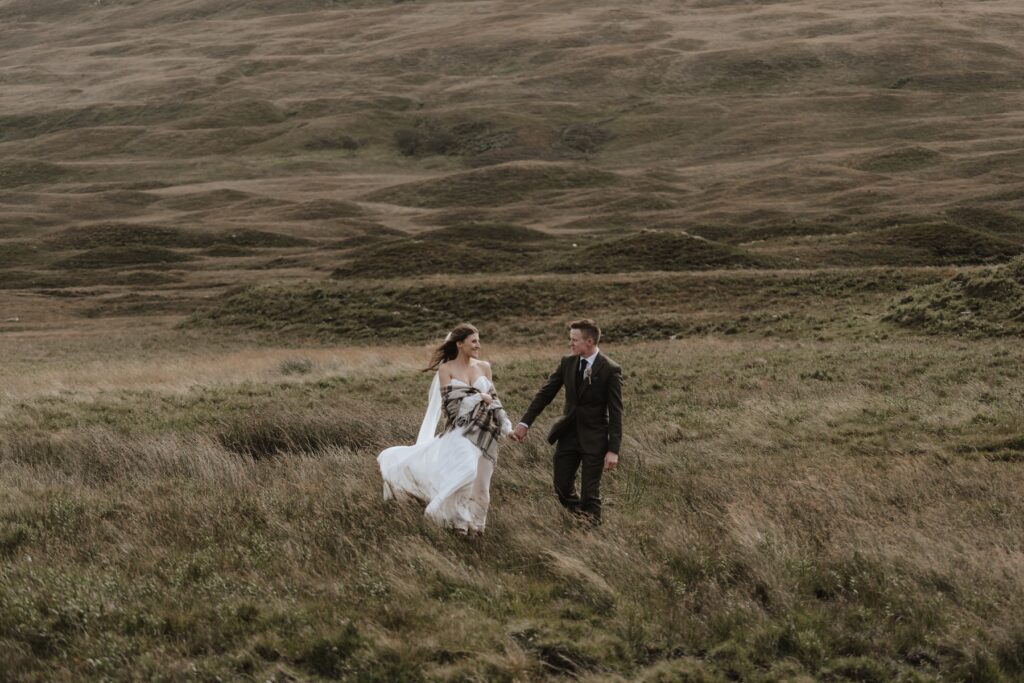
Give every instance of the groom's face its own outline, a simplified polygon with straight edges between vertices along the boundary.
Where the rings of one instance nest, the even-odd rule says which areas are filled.
[[[585,336],[581,330],[577,329],[571,329],[569,337],[569,348],[572,355],[586,357],[592,354],[596,345],[594,340]]]

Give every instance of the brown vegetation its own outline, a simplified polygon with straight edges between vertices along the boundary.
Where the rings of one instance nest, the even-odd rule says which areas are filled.
[[[1021,512],[1021,263],[1023,241],[1019,8],[1013,0],[968,3],[949,13],[930,0],[831,3],[725,0],[537,4],[370,0],[130,1],[0,0],[0,633],[0,679],[16,681],[106,680],[615,681],[1012,681],[1024,679]],[[373,457],[383,446],[411,441],[425,402],[424,348],[461,319],[479,324],[504,403],[520,411],[562,351],[565,320],[586,316],[602,322],[605,348],[627,369],[624,466],[607,480],[608,524],[597,532],[579,528],[550,496],[550,450],[540,438],[502,451],[488,533],[470,542],[427,524],[419,504],[384,504]]]

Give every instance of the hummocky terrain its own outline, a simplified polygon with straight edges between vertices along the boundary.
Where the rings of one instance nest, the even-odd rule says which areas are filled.
[[[591,683],[1024,681],[1024,410],[1024,70],[1020,0],[480,0],[0,0],[0,681],[495,681],[580,680]],[[429,385],[428,350],[459,320],[477,323],[502,401],[516,420],[563,352],[567,320],[589,315],[603,326],[602,349],[624,367],[625,426],[621,466],[604,479],[605,525],[584,528],[552,496],[546,430],[561,406],[547,408],[524,445],[502,445],[485,535],[465,539],[425,521],[420,503],[383,501],[376,454],[416,439]]]
[[[0,5],[0,315],[24,326],[116,314],[186,317],[231,286],[305,278],[358,280],[488,272],[510,274],[956,266],[999,263],[1024,251],[1024,84],[1019,7],[1010,0],[966,3],[761,1],[615,2],[221,2],[193,0],[71,2],[10,0]]]

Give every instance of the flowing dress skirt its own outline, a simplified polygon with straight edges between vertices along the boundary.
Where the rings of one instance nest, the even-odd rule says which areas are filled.
[[[385,499],[413,496],[427,504],[425,515],[440,525],[464,531],[484,531],[490,501],[489,488],[494,465],[477,446],[463,436],[461,427],[418,445],[390,447],[379,454],[378,461],[383,479]]]

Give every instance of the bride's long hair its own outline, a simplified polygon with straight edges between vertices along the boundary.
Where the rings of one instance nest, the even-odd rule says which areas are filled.
[[[448,335],[444,341],[433,351],[429,365],[423,371],[428,372],[437,371],[438,367],[443,363],[454,359],[458,357],[458,350],[457,343],[463,341],[473,334],[478,333],[478,330],[473,325],[466,323],[459,323]]]

